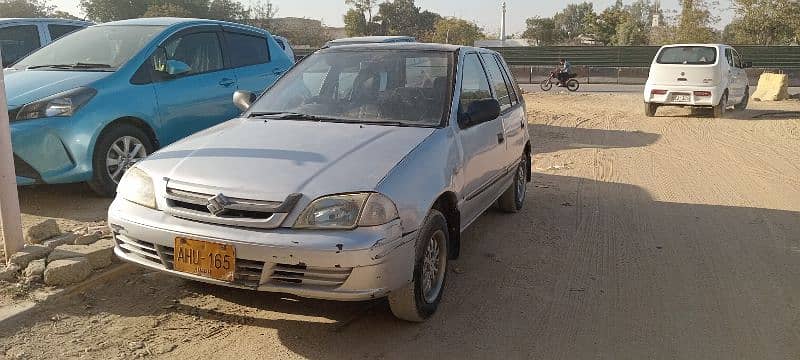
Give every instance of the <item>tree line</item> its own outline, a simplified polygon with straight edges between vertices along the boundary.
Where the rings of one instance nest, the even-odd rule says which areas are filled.
[[[787,45],[800,43],[800,2],[793,0],[731,0],[735,18],[721,31],[714,27],[720,20],[717,15],[720,5],[716,0],[681,0],[677,12],[661,8],[659,1],[635,0],[626,5],[622,0],[617,0],[614,5],[597,12],[591,2],[569,5],[551,17],[531,17],[526,20],[526,30],[521,35],[535,45],[602,45],[611,46],[660,45],[672,43],[698,43],[721,42],[737,45]]]

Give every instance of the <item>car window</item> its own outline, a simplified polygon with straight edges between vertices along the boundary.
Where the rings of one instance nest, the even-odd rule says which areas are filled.
[[[495,95],[501,106],[501,112],[511,107],[512,103],[506,83],[501,70],[495,58],[492,54],[481,54],[481,56],[484,61],[484,65],[489,76],[492,86],[495,91]]]
[[[218,70],[223,68],[222,54],[217,34],[213,32],[204,32],[202,33],[193,33],[182,36],[175,37],[169,40],[154,53],[152,62],[155,70],[161,72],[166,72],[166,60],[177,60],[185,63],[190,67],[190,71],[185,75],[189,75]]]
[[[0,52],[2,52],[2,65],[7,66],[35,50],[41,46],[38,30],[36,25],[22,25],[20,26],[12,26],[0,28]]]
[[[233,67],[239,67],[266,63],[270,61],[267,40],[262,37],[227,32],[225,35],[227,39],[228,47],[227,49],[229,58]]]
[[[64,36],[72,32],[79,30],[83,28],[82,26],[71,25],[53,24],[48,24],[48,30],[50,34],[51,40],[55,41],[55,40]]]
[[[447,58],[416,57],[414,58],[406,58],[405,65],[405,72],[406,86],[427,89],[433,89],[436,82],[447,81]]]
[[[740,54],[737,51],[733,50],[733,54],[734,66],[738,68],[743,68],[743,66]]]
[[[716,63],[717,52],[715,47],[703,46],[676,46],[674,47],[666,47],[661,50],[657,57],[656,62],[660,64],[673,64],[696,65],[708,65]]]
[[[488,79],[479,59],[477,54],[467,54],[464,59],[461,89],[461,96],[459,100],[460,104],[460,112],[464,113],[471,102],[475,100],[490,99],[491,93]]]
[[[495,58],[499,65],[502,71],[506,85],[509,91],[509,96],[512,104],[515,105],[519,102],[518,95],[515,89],[515,84],[511,78],[509,73],[507,67],[503,66],[503,60],[499,56],[495,55]]]
[[[726,48],[725,51],[725,56],[728,63],[732,68],[735,65],[732,51],[730,48]]]

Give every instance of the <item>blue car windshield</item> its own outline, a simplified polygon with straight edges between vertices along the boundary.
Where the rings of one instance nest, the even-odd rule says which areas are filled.
[[[448,112],[452,92],[453,64],[452,53],[439,51],[393,50],[358,50],[331,50],[311,55],[296,66],[272,87],[250,109],[249,116],[287,113],[309,115],[304,118],[330,118],[353,122],[417,126],[439,126]]]
[[[164,30],[164,26],[105,25],[91,27],[72,33],[33,53],[11,66],[17,69],[65,70],[107,69],[114,70],[125,64],[132,57],[156,35]]]

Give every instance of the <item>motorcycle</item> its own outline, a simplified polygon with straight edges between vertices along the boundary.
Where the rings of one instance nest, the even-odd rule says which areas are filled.
[[[557,71],[551,71],[549,77],[541,82],[540,86],[543,91],[548,91],[552,88],[553,84],[559,84],[558,73]],[[570,73],[564,85],[570,92],[574,92],[578,90],[580,86],[579,82],[576,78],[578,74]]]

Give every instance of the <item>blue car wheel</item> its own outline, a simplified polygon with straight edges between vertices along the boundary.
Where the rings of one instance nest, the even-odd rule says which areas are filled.
[[[101,134],[94,149],[93,158],[93,177],[88,183],[92,190],[102,196],[111,197],[115,195],[117,185],[125,171],[154,151],[153,143],[144,131],[137,127],[127,124],[118,124],[106,129]]]

